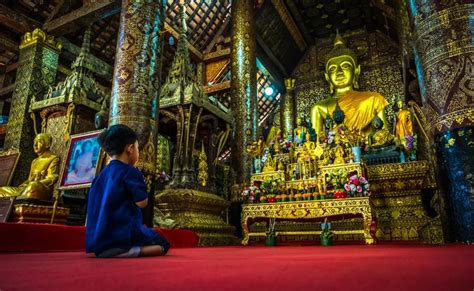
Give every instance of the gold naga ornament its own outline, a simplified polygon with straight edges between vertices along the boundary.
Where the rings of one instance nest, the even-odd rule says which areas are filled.
[[[345,117],[344,123],[350,131],[367,133],[371,130],[370,125],[373,119],[377,116],[384,122],[384,128],[387,128],[386,115],[384,110],[388,103],[386,99],[380,94],[375,92],[366,92],[356,91],[359,87],[358,80],[361,70],[355,52],[346,47],[345,43],[341,36],[337,33],[334,43],[334,47],[325,57],[325,77],[330,86],[331,97],[323,100],[315,104],[311,110],[311,117],[312,125],[319,137],[323,131],[324,120],[327,115],[331,116],[338,104],[344,113]]]
[[[17,187],[9,187],[11,186],[0,187],[0,197],[15,197],[18,199],[26,199],[49,200],[52,198],[53,192],[53,187],[57,181],[59,176],[59,158],[50,151],[50,149],[52,142],[52,136],[46,133],[40,133],[35,136],[33,148],[38,157],[32,161],[28,180],[27,180]]]
[[[201,150],[199,155],[198,174],[197,180],[198,180],[199,185],[203,186],[204,188],[207,184],[208,176],[208,171],[207,156],[204,149],[204,144],[202,144]]]

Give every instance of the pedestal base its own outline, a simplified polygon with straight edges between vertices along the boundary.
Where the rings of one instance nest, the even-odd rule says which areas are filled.
[[[415,162],[399,163],[376,165],[372,165],[368,167],[368,180],[370,181],[372,194],[371,198],[371,202],[378,220],[378,226],[376,237],[381,240],[419,240],[425,243],[432,244],[440,244],[444,243],[441,222],[439,216],[433,218],[429,217],[422,203],[422,192],[429,166],[427,161],[417,161]]]
[[[11,222],[30,223],[50,223],[53,212],[53,206],[36,205],[34,204],[20,203],[22,204],[14,204],[10,219]],[[65,224],[68,216],[69,216],[69,209],[62,207],[57,207],[53,223],[58,224]]]
[[[155,204],[164,214],[164,215],[173,219],[177,222],[178,228],[191,230],[197,233],[200,239],[198,243],[202,246],[238,244],[238,240],[234,235],[235,228],[225,223],[222,217],[222,212],[230,205],[227,201],[216,195],[191,189],[168,189],[158,193],[155,197]]]

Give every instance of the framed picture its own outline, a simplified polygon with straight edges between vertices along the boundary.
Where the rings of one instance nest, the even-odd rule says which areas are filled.
[[[0,186],[9,186],[10,184],[16,167],[20,156],[20,152],[16,149],[9,149],[0,153]]]
[[[103,157],[103,153],[99,145],[98,137],[102,130],[95,131],[71,136],[65,161],[62,168],[60,179],[60,184],[58,188],[61,190],[74,189],[88,188],[99,171],[102,164]]]

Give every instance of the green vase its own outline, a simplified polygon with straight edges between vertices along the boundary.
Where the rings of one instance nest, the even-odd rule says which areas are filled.
[[[276,246],[276,234],[267,234],[265,244],[268,246]]]
[[[321,241],[321,245],[324,246],[331,246],[332,244],[332,239],[331,237],[321,236],[320,241]]]

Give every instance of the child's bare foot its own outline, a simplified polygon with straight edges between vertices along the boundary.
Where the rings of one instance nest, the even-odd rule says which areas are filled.
[[[162,246],[158,245],[150,245],[148,246],[142,246],[140,249],[140,256],[159,256],[164,255],[164,251]]]

